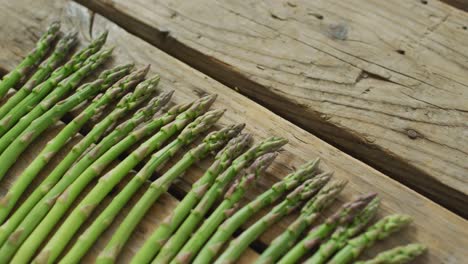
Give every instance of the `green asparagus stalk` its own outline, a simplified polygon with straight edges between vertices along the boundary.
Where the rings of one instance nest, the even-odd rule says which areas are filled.
[[[379,240],[383,240],[395,232],[406,226],[411,222],[411,218],[406,215],[402,215],[394,214],[386,217],[382,219],[369,228],[362,234],[348,241],[345,247],[340,250],[328,263],[333,264],[344,264],[349,263],[354,260],[358,258],[361,253],[367,248],[371,247],[376,242]]]
[[[123,207],[138,189],[151,175],[153,170],[149,168],[150,164],[155,164],[150,161],[146,164],[145,169],[142,169],[122,191],[113,199],[111,203],[93,222],[79,238],[72,248],[68,251],[67,255],[61,260],[61,263],[78,263],[82,257],[94,243],[101,234],[106,230]],[[174,166],[183,169],[179,166],[184,166],[188,167],[190,164],[185,165],[183,161],[190,162],[194,162],[187,155],[190,155],[190,151],[186,156]],[[243,128],[239,126],[233,128],[232,133]],[[183,171],[176,172],[175,170],[174,177],[178,177]],[[213,145],[212,150],[217,145]],[[202,147],[199,147],[194,150],[200,149]],[[167,173],[164,175],[172,175]],[[233,139],[229,144],[232,144]],[[205,141],[209,139],[208,137]],[[226,134],[227,136],[231,135]]]
[[[18,123],[11,128],[6,134],[3,134],[7,130],[2,130],[3,135],[0,141],[0,152],[3,152],[10,144],[16,138],[37,118],[53,106],[58,101],[70,91],[77,86],[82,79],[102,64],[110,57],[112,50],[105,50],[90,57],[90,62],[68,78],[60,83],[56,89],[52,92],[39,104],[27,114],[20,119]],[[7,126],[2,128],[6,128]]]
[[[268,153],[276,151],[288,142],[284,138],[271,137],[254,146],[233,161],[230,167],[216,179],[214,183],[201,199],[193,211],[192,210],[188,216],[180,226],[170,240],[170,243],[183,244],[187,239],[187,234],[191,234],[202,220],[212,206],[222,193],[223,191],[239,172],[245,168],[254,160]],[[159,248],[168,247],[167,245],[169,242],[164,245],[166,240],[160,240],[160,244]],[[176,241],[178,240],[183,241],[179,243]],[[170,231],[174,232],[175,230]]]
[[[53,42],[59,34],[60,23],[56,21],[51,23],[47,30],[40,38],[36,44],[36,46],[20,63],[16,68],[6,75],[3,78],[0,83],[0,99],[7,93],[9,89],[13,87],[33,69],[42,59],[46,54],[51,47]]]
[[[100,122],[76,145],[72,149],[59,164],[34,191],[28,198],[0,228],[0,245],[3,245],[10,234],[15,231],[19,224],[23,221],[22,225],[25,233],[31,232],[33,228],[37,225],[49,210],[54,203],[56,198],[94,161],[98,158],[111,147],[117,143],[139,124],[150,118],[170,99],[172,92],[163,94],[151,100],[149,104],[140,110],[130,119],[119,126],[81,159],[77,163],[67,174],[63,179],[62,177],[67,171],[79,158],[90,145],[97,141],[106,130],[122,116],[129,111],[139,106],[147,95],[154,93],[157,83],[158,77],[140,83],[135,89],[135,93],[124,96],[113,111]],[[155,119],[155,123],[162,124],[166,120],[171,121],[170,115],[174,117],[179,113],[185,111],[189,105],[175,106],[163,117]],[[24,226],[32,228],[31,230],[24,228]],[[29,214],[35,217],[25,217]]]
[[[268,153],[256,159],[256,160],[247,170],[243,177],[236,179],[227,192],[223,201],[204,223],[198,231],[193,234],[192,239],[200,232],[209,232],[205,234],[209,237],[222,221],[232,213],[237,204],[244,195],[247,189],[266,169],[273,161],[276,157],[278,153]],[[152,263],[168,263],[176,256],[180,249],[184,246],[185,242],[189,243],[192,241],[190,238],[191,233],[182,233],[183,229],[179,229],[175,234],[161,250]],[[197,240],[203,245],[204,241]]]
[[[420,255],[424,253],[427,249],[424,245],[418,244],[409,244],[405,246],[396,247],[378,254],[375,258],[369,260],[354,262],[357,264],[404,264],[409,262]]]
[[[104,33],[94,41],[87,47],[76,54],[63,66],[55,70],[48,79],[39,85],[36,86],[27,97],[22,100],[19,104],[9,111],[7,115],[0,120],[0,136],[2,136],[21,118],[30,111],[45,97],[49,94],[52,89],[56,87],[59,83],[81,68],[93,63],[96,59],[96,55],[95,53],[99,51],[105,42],[108,33]]]
[[[207,263],[212,261],[222,247],[231,237],[234,232],[253,215],[265,207],[273,203],[282,196],[285,192],[294,188],[309,178],[313,176],[320,160],[316,159],[303,165],[296,171],[288,175],[281,181],[273,185],[270,189],[266,191],[226,220],[216,231],[209,241],[203,246],[202,242],[194,248],[186,244],[179,254],[180,255],[184,256],[184,260],[175,259],[176,261],[185,262],[192,259],[192,256],[197,256],[194,261],[194,263]],[[198,248],[202,247],[203,247],[198,255],[196,255]],[[184,250],[185,247],[189,250]],[[192,254],[190,257],[187,255]]]
[[[98,183],[93,189],[80,203],[72,212],[61,226],[42,251],[37,258],[38,262],[44,263],[45,262],[50,263],[55,261],[65,246],[66,242],[70,240],[78,229],[92,212],[93,210],[105,197],[121,180],[120,174],[111,172],[100,179]],[[199,123],[194,127],[195,122],[185,128],[176,139],[165,147],[154,154],[142,171],[143,175],[139,174],[129,182],[122,192],[134,194],[148,177],[158,168],[164,163],[171,158],[184,146],[191,143],[194,140],[204,131],[210,127],[221,115],[222,111],[217,111],[206,115],[196,120]],[[115,198],[106,211],[109,215],[104,222],[110,221],[114,217],[109,218],[111,214],[116,215],[124,205]],[[218,136],[218,143],[222,143],[221,139],[231,134],[226,132]],[[239,129],[229,128],[229,131],[239,132]],[[125,197],[130,198],[131,194]],[[214,143],[210,147],[214,148]]]
[[[113,69],[104,72],[93,82],[84,84],[78,88],[76,92],[69,97],[59,102],[46,112],[37,118],[19,134],[17,138],[13,140],[0,156],[0,164],[4,164],[0,168],[0,179],[3,178],[9,169],[16,161],[19,156],[39,135],[49,127],[58,121],[68,112],[75,107],[86,100],[107,89],[129,72],[129,65],[124,65],[122,66],[118,66]],[[30,183],[29,181],[26,185]]]
[[[119,155],[141,139],[160,127],[165,124],[164,116],[157,122],[151,122],[146,126],[140,128],[133,132],[123,140],[111,148],[88,167],[57,199],[54,205],[47,215],[28,237],[25,242],[24,230],[19,226],[10,236],[10,237],[0,250],[0,262],[4,259],[10,259],[12,255],[21,242],[16,238],[21,237],[24,242],[19,249],[17,253],[12,261],[20,263],[28,262],[40,245],[77,197],[92,179],[96,177],[107,167],[109,163],[117,159]],[[196,117],[206,111],[212,103],[216,97],[214,96],[207,96],[191,106],[188,110],[177,116],[175,120],[161,128],[161,130],[155,134],[137,148],[134,152],[121,162],[112,170],[112,174],[120,175],[124,176],[143,159],[152,152],[157,149],[169,138],[181,130]],[[20,236],[14,234],[20,232]],[[90,156],[95,156],[92,152]],[[33,228],[28,227],[30,231]]]
[[[239,236],[232,241],[224,252],[214,263],[235,263],[242,254],[255,239],[256,239],[272,225],[277,222],[283,217],[289,214],[300,206],[301,202],[313,196],[328,182],[331,177],[331,173],[326,172],[306,181],[287,196],[285,200],[273,208],[273,210],[268,213],[247,229]],[[181,259],[183,259],[183,255],[181,255]]]
[[[376,197],[375,193],[370,194],[359,197],[354,201],[343,205],[337,212],[325,220],[325,222],[314,228],[307,234],[305,238],[300,241],[280,259],[277,263],[285,264],[288,263],[295,263],[300,260],[302,256],[309,252],[318,245],[322,241],[329,236],[330,233],[339,225],[345,226],[353,222],[353,219],[363,219],[363,222],[367,221],[368,222],[375,213],[378,207],[379,201]]]
[[[0,224],[6,217],[23,193],[26,188],[53,156],[65,145],[69,138],[75,135],[84,124],[91,118],[101,112],[103,107],[107,105],[112,101],[120,97],[143,79],[147,71],[147,67],[130,75],[122,79],[101,95],[96,97],[90,105],[78,116],[74,119],[52,140],[51,140],[41,152],[30,164],[18,178],[14,184],[9,188],[8,192],[0,201]],[[126,75],[134,65],[125,65],[113,74],[108,76],[112,78],[119,78],[119,75]],[[35,120],[29,128],[39,121]],[[42,119],[44,115],[42,116],[38,120]]]
[[[39,65],[38,69],[24,85],[6,102],[0,108],[0,119],[4,117],[7,113],[17,105],[28,95],[29,95],[34,87],[44,81],[50,74],[54,69],[56,69],[65,58],[69,52],[77,42],[77,33],[73,32],[66,35],[59,41],[53,52],[49,58]]]
[[[327,185],[319,191],[320,192],[304,205],[298,218],[279,236],[273,240],[269,247],[265,250],[259,258],[256,263],[260,263],[265,264],[270,263],[274,263],[288,251],[296,242],[305,229],[311,225],[320,216],[320,212],[333,202],[338,194],[339,194],[346,185],[347,181],[336,181]]]
[[[206,137],[203,143],[192,149],[163,175],[152,183],[149,188],[142,197],[132,209],[116,231],[106,247],[97,258],[97,263],[114,263],[124,245],[138,224],[157,199],[164,193],[165,193],[172,183],[176,179],[196,161],[202,159],[210,152],[215,151],[219,148],[224,145],[227,140],[238,134],[244,125],[228,127],[213,133]],[[156,167],[149,164],[148,168],[151,172]]]
[[[352,222],[351,224],[341,224],[334,232],[331,236],[329,240],[322,244],[321,244],[319,248],[311,258],[309,258],[308,262],[313,263],[324,263],[329,258],[338,250],[339,250],[345,246],[348,239],[360,233],[365,227],[372,219],[375,215],[379,205],[379,198],[374,198],[366,207],[363,211],[358,214]],[[309,234],[308,239],[315,237],[315,241],[318,241],[322,238],[324,238],[322,231],[320,229],[322,228],[318,228]],[[315,247],[314,242],[308,242],[307,245],[314,244]],[[315,233],[316,235],[312,235]]]
[[[190,212],[190,211],[205,194],[218,176],[229,167],[233,160],[237,158],[251,142],[252,138],[250,134],[243,134],[231,140],[223,150],[217,155],[213,164],[209,167],[201,178],[194,183],[191,189],[173,211],[171,215],[167,216],[160,225],[147,240],[130,262],[135,264],[146,263],[150,263],[154,256],[158,253],[164,242],[168,240],[172,234],[179,226]]]

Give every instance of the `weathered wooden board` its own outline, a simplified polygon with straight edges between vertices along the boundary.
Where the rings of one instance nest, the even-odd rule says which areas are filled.
[[[286,118],[377,168],[392,177],[466,217],[468,213],[468,102],[468,14],[438,1],[429,1],[425,4],[418,0],[366,1],[253,1],[200,0],[196,1],[172,0],[97,0],[77,0],[103,14],[131,32],[142,37],[174,56],[245,94]]]
[[[0,42],[6,47],[13,46],[16,40],[25,46],[17,52],[1,52],[1,60],[12,64],[0,65],[9,70],[33,45],[39,32],[54,18],[61,17],[78,29],[84,39],[89,39],[89,32],[93,35],[106,29],[110,30],[109,43],[116,46],[115,63],[134,61],[140,64],[152,63],[152,72],[160,73],[162,77],[161,89],[176,89],[176,94],[174,99],[175,103],[192,100],[201,94],[216,93],[220,95],[214,107],[219,108],[227,108],[227,112],[221,123],[247,122],[247,131],[254,133],[257,140],[271,135],[284,136],[291,142],[281,154],[257,189],[266,189],[265,183],[270,183],[285,175],[303,162],[319,156],[323,159],[322,169],[333,169],[337,178],[351,181],[339,201],[349,200],[352,196],[369,191],[378,191],[384,200],[380,216],[395,212],[411,214],[415,222],[410,228],[370,250],[369,254],[375,254],[376,250],[403,243],[419,241],[429,246],[430,253],[419,259],[419,263],[462,263],[468,256],[463,246],[468,242],[468,222],[375,170],[345,154],[279,117],[248,99],[162,52],[149,44],[129,34],[114,24],[99,16],[92,16],[82,7],[65,1],[55,0],[45,0],[33,1],[21,0],[13,2],[0,2],[0,8],[6,12],[0,19],[2,26],[0,33]],[[143,236],[147,236],[157,225],[161,218],[176,204],[176,200],[168,195],[163,197],[153,208],[132,238],[122,257],[122,261],[127,260],[141,244]],[[200,176],[202,169],[195,169],[187,173],[179,185],[186,186]],[[283,222],[273,228],[261,239],[265,244],[269,241],[267,237],[285,227]],[[88,257],[90,261],[106,240],[101,240]],[[255,253],[251,251],[245,257],[246,262],[255,257]],[[23,155],[21,159],[26,160],[34,154],[30,151],[29,155]],[[207,163],[200,163],[200,167],[205,167]],[[247,197],[253,196],[251,191]]]

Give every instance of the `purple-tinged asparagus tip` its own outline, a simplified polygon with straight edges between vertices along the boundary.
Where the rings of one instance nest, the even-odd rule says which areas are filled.
[[[247,172],[248,174],[253,173],[257,174],[262,173],[269,167],[278,155],[280,153],[276,152],[271,152],[273,153],[267,153],[259,157],[247,168]]]
[[[231,139],[221,151],[219,151],[215,158],[215,159],[219,159],[224,153],[230,153],[231,158],[234,158],[241,154],[242,151],[248,146],[252,143],[253,139],[251,134],[241,134]]]
[[[170,91],[163,92],[157,97],[156,98],[161,102],[158,104],[162,106],[167,104],[171,99],[174,93],[174,90],[170,90]]]

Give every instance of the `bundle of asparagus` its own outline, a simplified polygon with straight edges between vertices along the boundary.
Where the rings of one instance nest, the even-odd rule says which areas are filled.
[[[186,147],[194,142],[212,127],[223,114],[223,110],[208,111],[217,96],[209,95],[192,102],[164,108],[173,95],[173,91],[157,93],[158,75],[145,79],[150,65],[132,72],[133,64],[121,65],[97,74],[95,70],[111,57],[112,49],[103,49],[108,32],[102,34],[81,50],[69,56],[77,40],[77,34],[73,32],[61,36],[59,22],[53,22],[24,60],[0,82],[0,99],[12,88],[25,82],[0,108],[0,180],[6,175],[16,160],[33,141],[75,107],[86,104],[81,113],[66,124],[17,178],[0,201],[0,262],[25,263],[56,263],[62,255],[61,263],[79,263],[103,232],[107,230],[126,205],[131,209],[97,258],[97,263],[114,263],[133,232],[151,207],[163,193],[195,163],[217,152],[213,162],[173,211],[152,234],[132,259],[132,263],[235,263],[253,241],[279,220],[303,205],[295,221],[266,248],[256,263],[295,263],[312,253],[305,263],[324,263],[343,264],[355,261],[364,250],[410,223],[410,217],[398,214],[385,217],[365,229],[375,215],[380,202],[375,194],[364,195],[352,202],[347,203],[301,238],[303,232],[316,221],[325,209],[330,206],[346,185],[346,181],[335,180],[329,183],[332,172],[318,172],[319,159],[308,162],[236,211],[249,186],[260,176],[273,161],[287,140],[275,137],[268,138],[246,150],[252,142],[251,134],[239,134],[245,125],[230,125],[211,133],[189,150],[161,176],[152,182],[148,182],[151,176]],[[406,263],[424,252],[426,248],[418,243],[383,251],[373,259],[357,263]],[[29,195],[24,193],[27,188],[52,159],[87,123],[92,128],[63,158]],[[144,163],[141,168],[88,226],[84,226],[95,210],[117,184],[140,163]],[[234,234],[251,218],[260,211],[279,200],[278,204],[234,239]],[[129,204],[130,200],[147,182],[149,187],[135,204]],[[72,209],[73,204],[91,182],[99,177],[98,181]],[[72,242],[82,226],[85,230],[72,245]],[[81,85],[82,80],[93,75],[98,77]],[[101,175],[114,162],[118,165]],[[209,215],[219,197],[224,197]],[[126,157],[119,161],[120,156],[126,153]]]
[[[201,243],[192,246],[203,247],[194,262],[196,263],[205,262],[210,262],[217,254],[226,241],[230,238],[235,231],[252,216],[261,209],[273,203],[282,196],[285,192],[294,188],[313,176],[316,171],[319,162],[319,158],[303,165],[296,171],[288,175],[281,181],[272,186],[269,190],[260,195],[255,199],[226,220],[218,229],[208,242],[204,245]],[[185,249],[182,249],[179,255],[185,259],[191,259],[197,254],[191,250],[193,254],[188,254]],[[189,248],[189,244],[188,242],[184,248]]]

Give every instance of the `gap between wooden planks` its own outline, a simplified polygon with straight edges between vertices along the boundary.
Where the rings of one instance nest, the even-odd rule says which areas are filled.
[[[468,1],[466,0],[441,0],[444,2],[462,10],[467,11],[468,11]],[[424,1],[428,2],[427,0],[422,0],[420,1]]]
[[[31,2],[25,0],[0,4],[1,8],[6,11],[1,20],[4,30],[0,33],[1,41],[6,47],[14,44],[15,40],[23,43],[25,49],[16,54],[9,52],[2,53],[2,60],[11,61],[13,66],[32,47],[35,40],[28,32],[40,32],[55,15],[64,17],[85,36],[91,31],[93,35],[106,29],[110,30],[109,43],[117,47],[114,63],[134,61],[142,64],[151,63],[153,72],[161,73],[162,78],[161,89],[176,89],[176,94],[174,99],[175,103],[192,100],[203,93],[219,93],[219,98],[214,108],[226,107],[228,110],[221,123],[246,122],[248,130],[258,139],[273,135],[287,137],[290,142],[263,180],[270,183],[287,174],[292,168],[318,156],[323,158],[322,169],[333,169],[337,178],[351,180],[339,201],[349,200],[352,196],[369,191],[378,191],[384,202],[379,216],[397,212],[410,214],[416,221],[411,227],[372,249],[367,253],[373,255],[377,250],[400,244],[417,241],[429,245],[430,253],[419,259],[419,263],[438,263],[445,262],[461,263],[468,257],[463,245],[467,244],[468,225],[466,221],[371,168],[350,157],[284,120],[235,92],[167,55],[156,48],[127,33],[114,24],[99,16],[95,16],[92,24],[87,10],[77,5],[64,1],[37,1]],[[159,213],[166,214],[164,209],[171,210],[163,198],[157,206],[164,207],[152,210],[140,227],[142,231],[135,233],[134,237],[139,243],[144,242],[138,236],[144,234],[148,235],[150,230],[154,230],[160,218]],[[191,184],[200,174],[201,170],[192,170],[182,180],[184,184]],[[285,223],[281,222],[260,239],[266,243],[268,237],[284,228]],[[137,242],[132,242],[129,246],[129,254],[138,248]],[[268,186],[262,182],[263,189]],[[251,197],[253,192],[247,196]]]
[[[468,218],[468,166],[466,162],[468,158],[468,92],[466,66],[468,55],[468,14],[437,1],[401,0],[383,1],[303,1],[299,0],[267,2],[255,1],[199,0],[195,1],[99,0],[77,0],[179,59],[255,100],[282,116],[450,209]]]

